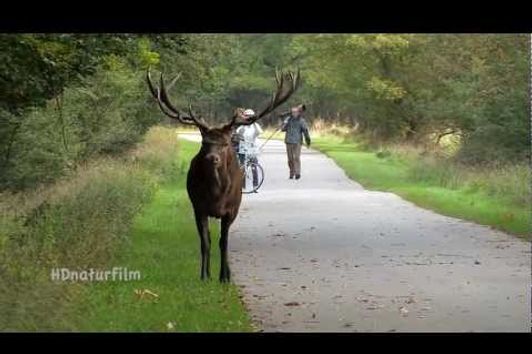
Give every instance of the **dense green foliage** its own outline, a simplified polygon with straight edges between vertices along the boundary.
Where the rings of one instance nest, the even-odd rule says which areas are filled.
[[[0,188],[21,189],[52,181],[74,169],[80,164],[95,155],[121,152],[138,142],[149,127],[160,120],[149,103],[141,69],[158,62],[158,54],[149,50],[153,46],[163,46],[165,41],[153,38],[124,35],[11,35],[5,34],[0,36],[0,163]]]
[[[457,158],[468,163],[524,159],[529,153],[528,118],[529,38],[525,35],[301,35],[295,37],[292,43],[293,50],[301,56],[300,62],[307,78],[305,90],[301,93],[310,104],[311,116],[352,124],[375,141],[396,140],[428,145],[437,143],[447,135],[453,135],[461,144]]]
[[[304,81],[302,88],[291,101],[307,103],[309,120],[318,118],[328,123],[343,123],[353,126],[373,142],[404,141],[431,147],[451,139],[458,147],[455,159],[471,164],[525,159],[529,155],[528,116],[528,36],[513,34],[504,35],[336,34],[309,35],[265,34],[232,35],[226,34],[144,35],[5,34],[0,36],[0,188],[20,189],[55,180],[92,156],[123,151],[139,140],[149,126],[159,122],[162,117],[148,94],[144,81],[144,70],[150,65],[166,74],[169,79],[181,71],[181,77],[171,94],[178,107],[193,102],[194,108],[214,123],[228,120],[233,107],[244,106],[259,109],[271,96],[275,68],[301,68]],[[264,124],[277,124],[277,119],[266,117]]]

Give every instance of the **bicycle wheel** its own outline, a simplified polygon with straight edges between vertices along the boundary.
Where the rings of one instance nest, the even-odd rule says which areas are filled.
[[[264,171],[261,165],[255,162],[250,162],[246,164],[244,171],[244,179],[243,184],[242,193],[246,194],[255,192],[259,189],[264,181]]]

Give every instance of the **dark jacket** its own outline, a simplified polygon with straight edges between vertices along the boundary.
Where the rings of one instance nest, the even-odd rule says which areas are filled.
[[[285,137],[285,143],[290,144],[302,144],[304,136],[307,145],[310,145],[311,141],[307,124],[304,118],[301,116],[298,118],[290,116],[283,121],[282,131],[286,132]]]

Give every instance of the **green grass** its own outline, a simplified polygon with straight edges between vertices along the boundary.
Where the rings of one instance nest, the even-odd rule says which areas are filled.
[[[237,288],[233,285],[220,284],[217,279],[219,267],[218,236],[218,227],[212,223],[211,272],[213,277],[212,281],[202,282],[199,278],[199,267],[200,263],[199,240],[197,235],[191,207],[185,188],[186,170],[182,170],[174,182],[163,185],[157,192],[153,200],[136,218],[131,233],[130,244],[117,259],[116,265],[141,272],[142,277],[141,281],[121,282],[105,282],[92,284],[85,289],[85,303],[76,309],[81,319],[78,330],[87,331],[164,331],[197,332],[201,331],[230,332],[252,331],[248,316],[239,298]],[[180,140],[180,160],[188,161],[198,149],[198,144]],[[147,289],[159,296],[156,300],[153,296],[146,296],[142,299],[135,295],[135,289]],[[169,323],[173,325],[173,329],[168,328]]]
[[[528,189],[528,173],[520,168],[519,180],[511,181],[509,172],[499,171],[496,177],[483,172],[451,170],[449,166],[440,166],[438,170],[436,166],[422,163],[419,158],[391,153],[380,154],[363,148],[355,142],[345,140],[336,136],[324,135],[313,138],[313,146],[333,158],[349,177],[360,183],[367,189],[392,192],[418,205],[442,214],[463,219],[490,226],[525,238],[530,240],[530,209]],[[420,177],[420,170],[424,171],[424,176]]]

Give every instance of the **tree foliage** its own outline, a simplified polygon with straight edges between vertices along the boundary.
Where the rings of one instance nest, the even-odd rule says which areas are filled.
[[[509,34],[505,35],[343,34],[170,34],[146,35],[120,34],[0,34],[0,187],[23,188],[54,179],[95,154],[115,153],[124,150],[139,140],[150,125],[160,122],[162,116],[147,91],[143,76],[147,67],[163,72],[169,80],[181,72],[181,77],[170,93],[177,106],[184,107],[190,103],[213,124],[228,120],[235,107],[261,108],[271,98],[275,69],[302,69],[303,85],[290,102],[306,102],[308,109],[307,118],[350,124],[375,141],[397,140],[420,144],[433,144],[449,133],[462,139],[457,158],[470,163],[525,158],[529,152],[528,119],[528,78],[529,39],[527,35]],[[265,124],[277,124],[277,119],[265,119]]]

